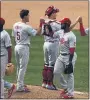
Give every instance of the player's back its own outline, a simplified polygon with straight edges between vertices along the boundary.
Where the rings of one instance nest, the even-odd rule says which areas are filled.
[[[30,36],[27,30],[29,28],[27,27],[31,27],[30,26],[22,22],[18,22],[16,23],[15,23],[13,27],[12,36],[16,37],[15,38],[16,44],[20,45],[21,44],[30,44],[30,37],[28,36]]]

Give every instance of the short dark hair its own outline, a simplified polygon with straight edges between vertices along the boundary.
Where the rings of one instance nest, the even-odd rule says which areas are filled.
[[[61,23],[61,29],[64,29],[65,30],[68,25],[68,29],[70,26],[70,24],[66,23]]]
[[[29,10],[23,9],[20,11],[20,16],[23,20],[24,16],[27,16],[29,12]]]

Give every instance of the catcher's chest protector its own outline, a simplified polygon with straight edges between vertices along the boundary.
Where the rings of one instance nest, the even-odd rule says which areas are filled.
[[[48,23],[44,23],[44,26],[43,35],[48,34],[53,32],[52,28],[50,24],[51,23],[56,21],[49,21]]]

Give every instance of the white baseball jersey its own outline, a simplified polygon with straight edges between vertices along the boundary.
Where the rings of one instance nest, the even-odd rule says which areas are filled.
[[[61,30],[61,23],[60,22],[49,19],[45,19],[45,23],[49,23],[47,22],[52,21],[50,24],[53,31],[54,32]],[[54,41],[59,41],[59,36],[55,37],[54,38],[50,37],[44,35],[44,40],[45,42]],[[44,31],[44,24],[42,27],[42,34]]]
[[[70,52],[69,48],[77,47],[76,46],[76,37],[72,31],[71,31],[67,33],[60,34],[60,53],[65,53],[69,54]]]
[[[60,38],[60,53],[65,53],[69,54],[70,53],[69,48],[76,47],[76,37],[72,31],[68,32],[69,33],[64,33],[64,31],[62,30],[55,32],[54,37],[57,37],[59,34]]]
[[[0,55],[5,55],[9,52],[7,52],[7,47],[11,46],[12,44],[11,45],[11,40],[9,35],[8,32],[7,33],[4,29],[1,33],[0,31],[1,36],[0,40],[1,38],[1,51]]]
[[[20,45],[21,43],[21,45],[26,44],[30,44],[30,36],[35,36],[37,32],[37,31],[30,26],[22,22],[18,22],[13,25],[12,36],[16,37],[15,38],[16,44]]]
[[[89,28],[86,28],[85,31],[86,35],[88,35],[90,30]]]

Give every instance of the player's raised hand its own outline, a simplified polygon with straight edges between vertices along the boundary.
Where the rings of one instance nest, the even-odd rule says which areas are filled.
[[[76,20],[76,22],[82,22],[82,17],[80,16],[78,16]]]
[[[40,25],[38,26],[42,27],[43,26],[41,25],[45,23],[45,19],[42,17],[40,17]]]
[[[40,22],[45,22],[45,19],[42,17],[40,17]]]
[[[78,23],[83,23],[82,18],[81,16],[78,21],[80,22]]]

